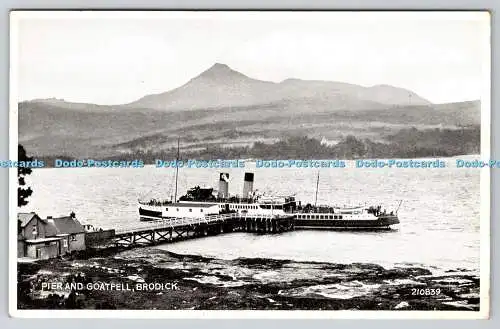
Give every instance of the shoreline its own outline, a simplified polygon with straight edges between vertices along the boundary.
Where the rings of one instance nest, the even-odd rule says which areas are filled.
[[[342,264],[254,258],[240,258],[228,260],[192,255],[181,255],[151,247],[143,248],[119,248],[95,249],[74,254],[64,259],[53,259],[26,263],[18,262],[18,309],[152,309],[175,310],[181,309],[202,310],[438,310],[479,311],[479,277],[461,269],[437,275],[422,267],[397,267],[388,269],[376,264],[362,263]],[[48,284],[54,287],[60,282],[59,289],[47,289]],[[149,287],[145,291],[136,287]],[[132,290],[117,289],[127,287]]]

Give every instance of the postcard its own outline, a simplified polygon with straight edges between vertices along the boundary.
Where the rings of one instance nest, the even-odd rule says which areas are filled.
[[[374,11],[18,11],[10,13],[10,158],[0,162],[10,172],[10,314],[15,317],[216,318],[411,318],[484,319],[489,317],[490,256],[490,171],[500,168],[500,162],[490,158],[490,13],[478,11]]]

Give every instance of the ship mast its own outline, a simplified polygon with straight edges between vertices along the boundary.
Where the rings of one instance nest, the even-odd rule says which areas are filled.
[[[178,179],[179,161],[179,151],[180,141],[180,137],[178,137],[177,146],[176,166],[175,183],[175,190],[174,199],[174,203],[177,202],[177,197],[178,183]]]
[[[318,189],[319,183],[319,171],[318,169],[317,179],[316,186],[315,201],[315,208],[317,204]]]
[[[399,204],[395,212],[397,216],[400,207],[403,201],[404,200],[400,200]]]

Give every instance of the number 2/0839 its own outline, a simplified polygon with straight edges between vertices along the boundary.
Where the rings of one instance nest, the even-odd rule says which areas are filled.
[[[431,288],[424,289],[412,288],[411,291],[411,295],[427,296],[438,295],[442,292],[441,291],[438,287],[437,289]]]

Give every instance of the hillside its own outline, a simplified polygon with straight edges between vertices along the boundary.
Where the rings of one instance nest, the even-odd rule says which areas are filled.
[[[442,128],[454,128],[480,124],[480,101],[443,104],[432,104],[411,91],[388,85],[366,87],[340,82],[287,79],[279,83],[257,80],[238,72],[223,64],[216,64],[179,88],[155,95],[148,95],[132,103],[124,105],[101,105],[70,102],[57,98],[39,99],[19,103],[19,140],[30,152],[40,155],[66,155],[76,157],[104,157],[135,153],[168,150],[175,142],[178,135],[182,138],[184,147],[190,150],[206,149],[207,145],[218,147],[248,147],[255,142],[273,143],[282,138],[297,136],[307,136],[333,143],[348,135],[379,141],[389,134],[393,134],[404,128],[415,127],[419,129]]]
[[[78,157],[115,155],[129,152],[168,149],[175,143],[177,136],[181,136],[185,147],[190,148],[202,147],[207,143],[218,145],[249,145],[256,141],[271,142],[283,137],[302,135],[335,141],[346,135],[352,134],[358,137],[379,140],[386,134],[393,133],[408,127],[416,127],[420,129],[441,127],[450,128],[480,124],[480,102],[469,102],[426,106],[394,107],[372,110],[341,110],[329,112],[298,112],[301,106],[284,102],[260,106],[223,108],[216,111],[195,110],[191,111],[168,112],[145,109],[130,109],[126,111],[105,107],[95,107],[85,110],[70,109],[42,102],[24,102],[19,104],[19,140],[32,152],[45,155],[58,154],[66,154]]]

